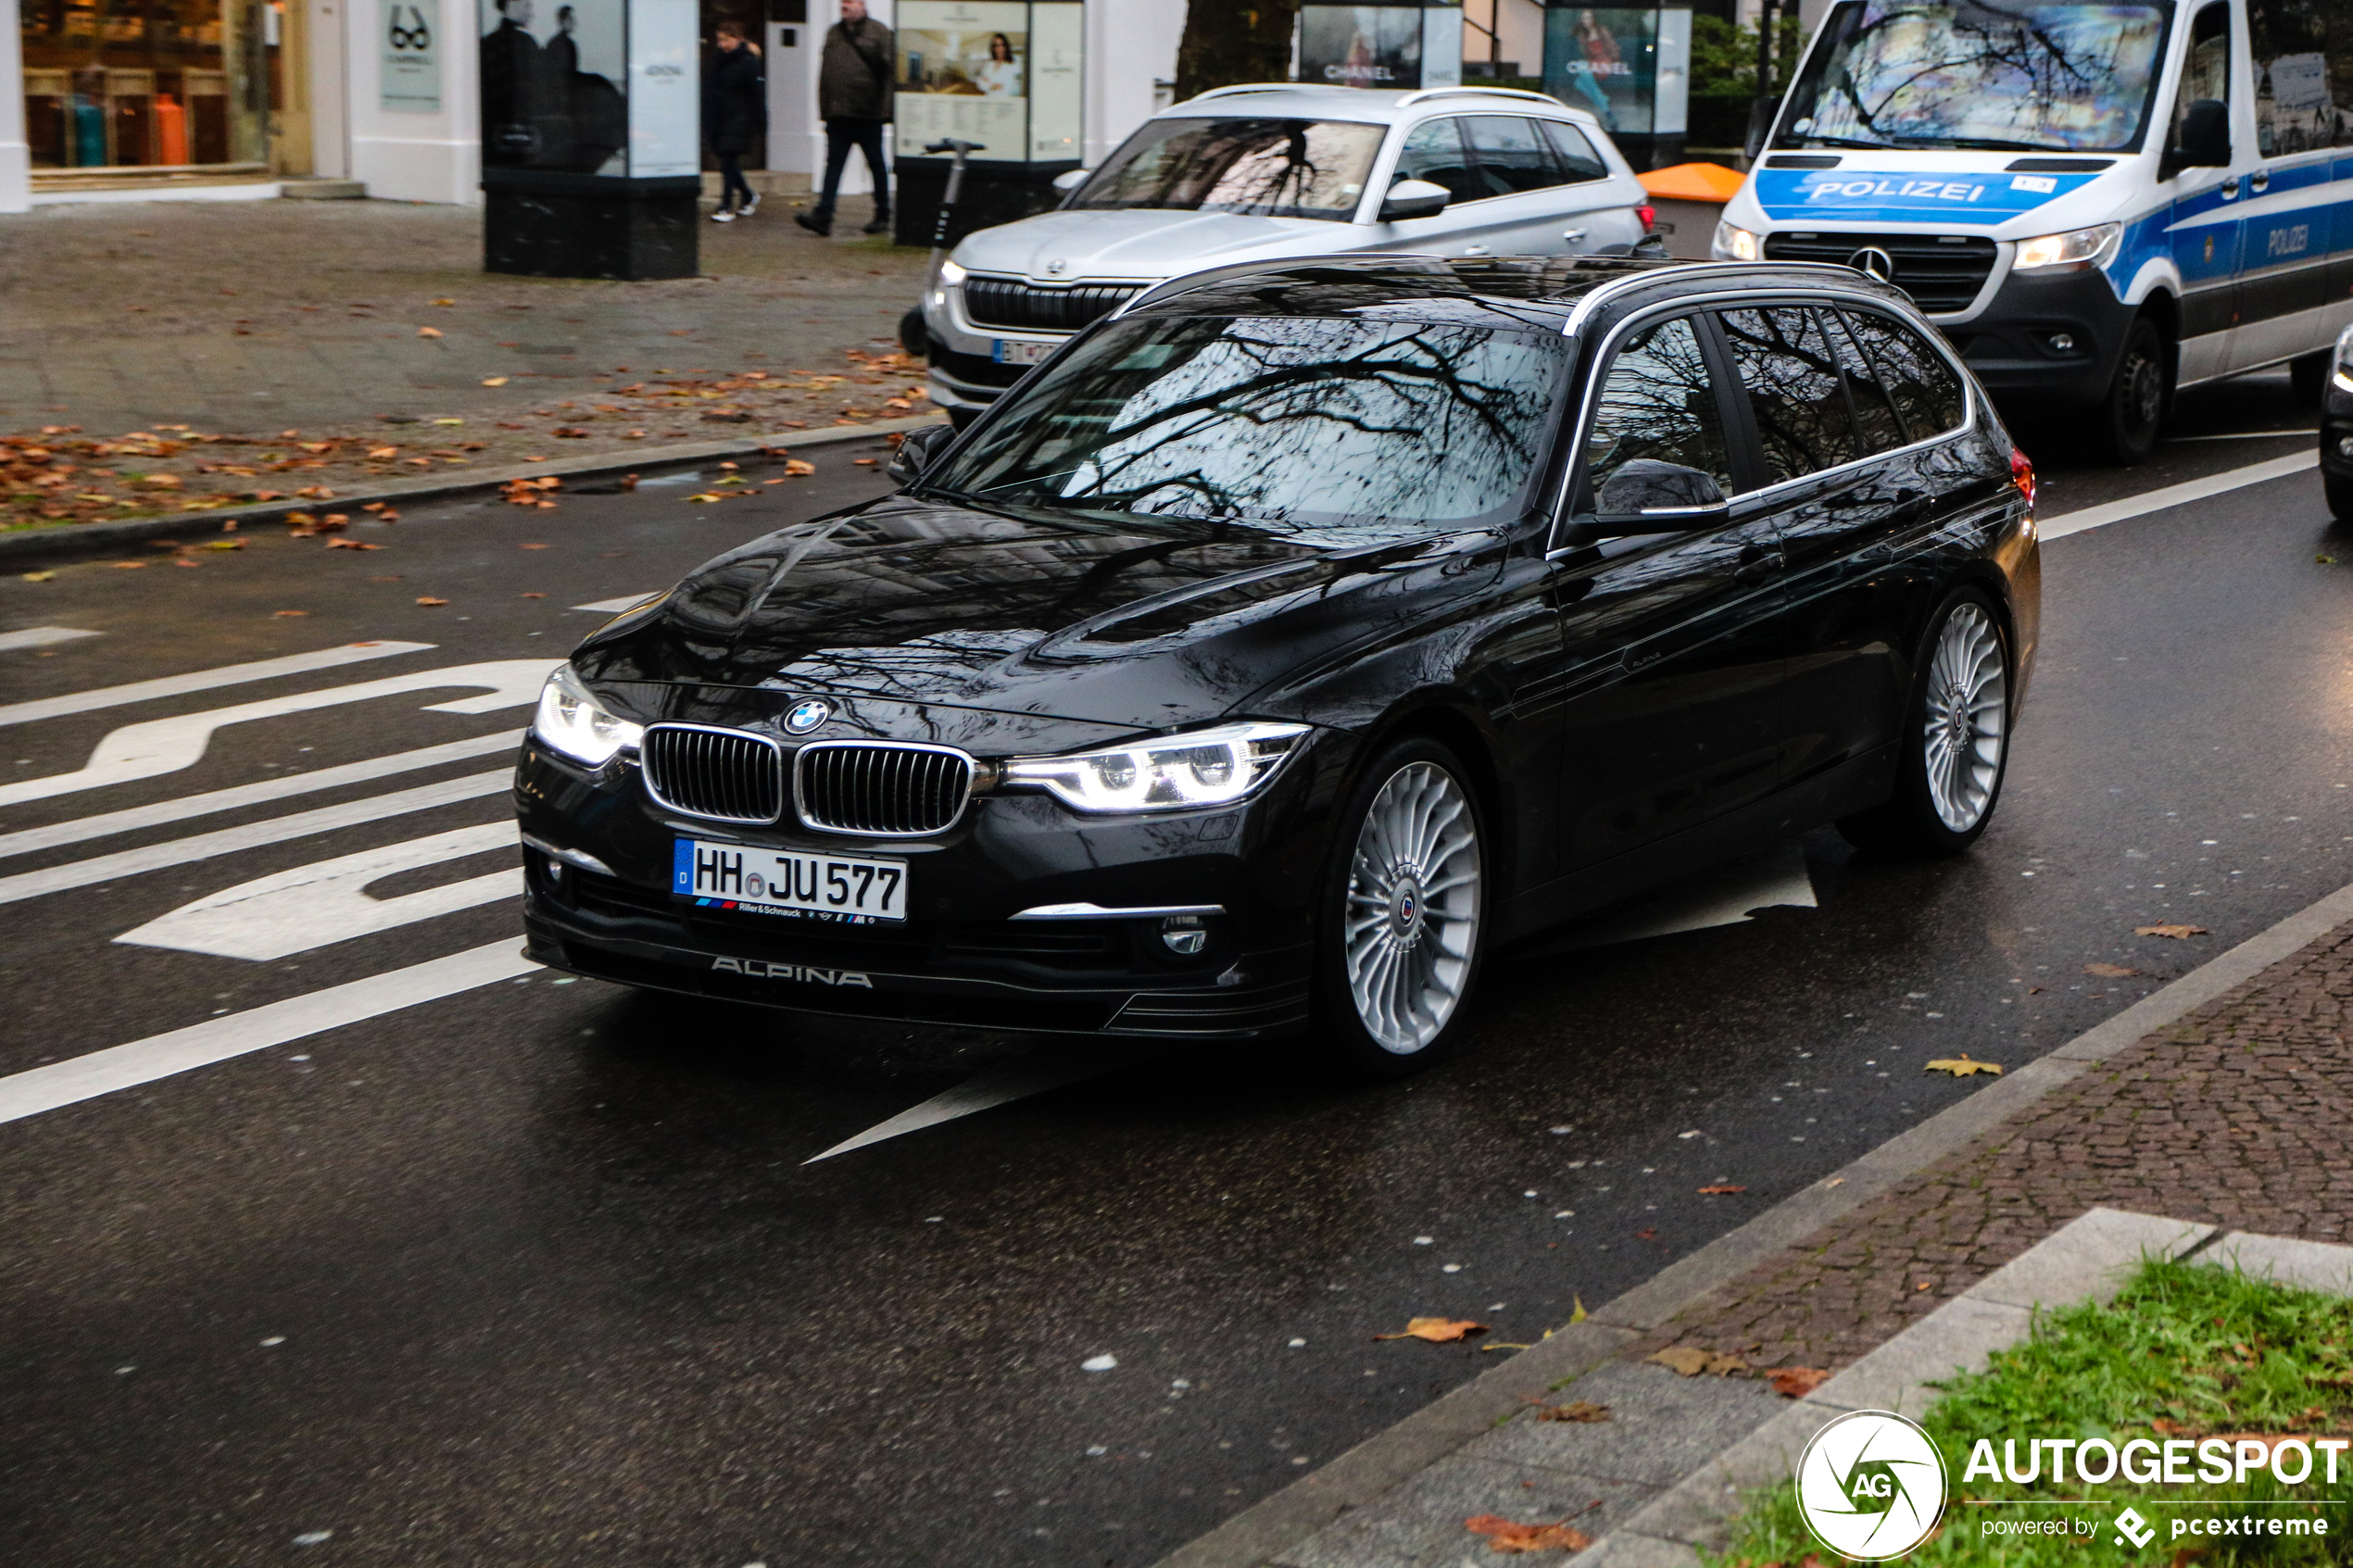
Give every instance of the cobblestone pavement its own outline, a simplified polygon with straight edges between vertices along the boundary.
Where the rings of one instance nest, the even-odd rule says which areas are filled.
[[[480,210],[379,201],[100,204],[50,207],[0,220],[0,433],[69,424],[108,436],[170,422],[219,433],[330,433],[374,424],[381,416],[526,420],[548,402],[601,389],[600,371],[712,373],[818,363],[838,370],[844,350],[889,347],[898,318],[917,298],[925,256],[878,238],[821,240],[790,223],[791,197],[777,195],[750,221],[701,227],[703,278],[642,282],[515,278],[482,272]],[[845,201],[838,232],[854,237],[865,216],[863,198]]]
[[[2310,1240],[2343,1240],[2353,1222],[2353,1063],[2346,1050],[2348,1002],[2353,1002],[2353,926],[2347,926],[2117,1056],[1962,1152],[1938,1163],[1712,1296],[1627,1352],[1639,1358],[1673,1343],[1739,1354],[1753,1367],[1839,1367],[1856,1360],[2095,1204]]]

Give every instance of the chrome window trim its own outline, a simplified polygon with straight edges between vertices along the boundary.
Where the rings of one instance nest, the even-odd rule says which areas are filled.
[[[1750,501],[1768,504],[1778,495],[1868,464],[1923,450],[1975,430],[1980,422],[1981,407],[1974,382],[1944,338],[1932,326],[1923,334],[1880,297],[1858,291],[1832,287],[1802,294],[1786,288],[1687,295],[1628,315],[1599,343],[1595,358],[1597,367],[1607,366],[1621,340],[1638,326],[1660,317],[1730,307],[1759,307],[1776,305],[1835,305],[1874,309],[1923,336],[1956,373],[1964,394],[1965,407],[1961,422],[1933,435],[1813,472],[1727,496],[1726,504],[1736,508]],[[1547,531],[1547,558],[1564,552],[1558,535],[1568,521],[1576,483],[1582,471],[1586,446],[1606,371],[1598,368],[1586,383],[1573,431],[1574,443]],[[1850,269],[1824,267],[1823,270],[1844,273]]]
[[[809,831],[844,837],[904,840],[933,838],[952,831],[964,818],[980,785],[981,765],[974,755],[958,747],[930,743],[864,739],[811,741],[798,747],[792,758],[789,804],[797,821]],[[940,827],[918,832],[876,832],[831,826],[812,821],[805,807],[802,784],[805,759],[817,750],[912,750],[941,754],[962,759],[967,771],[964,796],[953,816]]]
[[[661,792],[644,765],[642,745],[640,748],[640,772],[648,797],[664,809],[696,820],[750,825],[773,825],[782,820],[782,809],[788,801],[780,802],[779,813],[764,818],[731,816],[697,811],[667,798]],[[773,737],[739,728],[683,722],[664,721],[646,726],[648,737],[657,730],[693,732],[719,734],[765,745],[777,759],[780,784],[786,783],[783,769],[783,746]]]

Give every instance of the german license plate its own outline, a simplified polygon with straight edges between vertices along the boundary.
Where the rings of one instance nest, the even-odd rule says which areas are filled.
[[[904,921],[907,903],[908,867],[905,861],[802,853],[681,838],[674,840],[673,894],[702,906],[794,918],[833,919],[856,923]]]
[[[994,358],[997,362],[1014,365],[1030,366],[1042,362],[1058,347],[1058,344],[999,339],[994,342]]]

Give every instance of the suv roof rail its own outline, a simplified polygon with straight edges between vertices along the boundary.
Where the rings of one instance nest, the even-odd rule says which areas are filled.
[[[1539,103],[1560,108],[1568,107],[1563,101],[1553,95],[1523,89],[1491,86],[1459,85],[1422,89],[1407,93],[1396,101],[1398,108],[1438,98],[1459,95],[1501,96]]]
[[[1303,85],[1315,85],[1290,82],[1263,82],[1228,85],[1211,89],[1197,94],[1184,102],[1196,103],[1214,98],[1261,93],[1295,90]]]

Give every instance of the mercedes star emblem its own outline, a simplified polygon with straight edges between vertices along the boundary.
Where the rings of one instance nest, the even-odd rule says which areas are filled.
[[[1866,246],[1856,251],[1847,259],[1847,265],[1880,282],[1892,282],[1895,268],[1894,259],[1888,252],[1877,246]]]
[[[828,703],[821,699],[803,700],[790,709],[786,720],[786,727],[789,733],[796,734],[805,734],[820,726],[830,717],[832,710]]]

